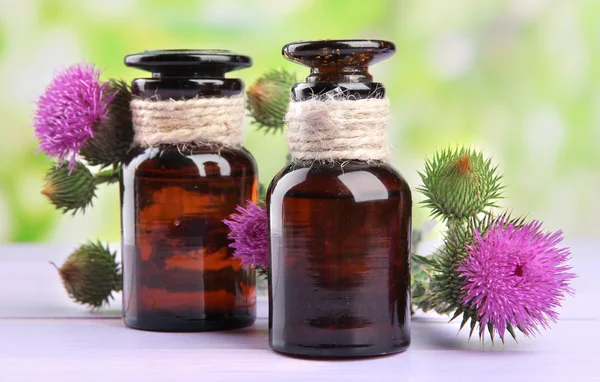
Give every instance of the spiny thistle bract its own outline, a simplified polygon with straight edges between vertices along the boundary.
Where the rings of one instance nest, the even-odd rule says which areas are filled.
[[[132,97],[130,87],[124,80],[111,80],[108,84],[104,97],[114,97],[108,104],[106,118],[95,124],[92,129],[93,133],[93,138],[87,140],[81,149],[79,153],[90,165],[94,166],[98,165],[104,167],[120,163],[124,160],[132,145],[134,133],[132,123],[132,118],[130,108],[130,103]]]
[[[63,213],[70,212],[73,214],[80,210],[84,211],[87,206],[91,205],[92,200],[95,196],[96,184],[95,178],[88,168],[82,162],[76,162],[69,175],[69,169],[65,166],[51,168],[46,175],[46,182],[42,192],[52,203],[58,209],[62,210]]]
[[[64,285],[70,297],[77,302],[83,304],[88,305],[93,308],[97,308],[111,300],[113,291],[120,291],[122,288],[122,276],[118,262],[116,260],[116,254],[111,252],[100,243],[90,242],[81,246],[70,255],[62,266],[58,269]]]
[[[458,316],[463,313],[473,314],[468,308],[458,302],[461,295],[462,284],[456,268],[466,256],[466,244],[469,243],[473,228],[474,220],[468,223],[455,225],[444,233],[444,238],[442,246],[436,250],[432,257],[416,257],[422,272],[427,272],[431,277],[429,285],[419,287],[426,290],[413,297],[413,303],[425,311],[434,310],[440,314],[447,314],[454,313]]]
[[[431,215],[442,220],[463,219],[476,216],[490,207],[496,207],[496,201],[499,197],[502,189],[501,180],[502,176],[498,174],[497,166],[492,165],[491,159],[485,159],[482,153],[466,148],[454,149],[456,150],[446,149],[436,152],[432,160],[427,160],[424,173],[419,173],[424,184],[417,189],[427,197],[422,203],[431,209]]]
[[[264,74],[249,86],[247,93],[247,107],[251,115],[260,128],[265,128],[268,133],[271,130],[282,130],[284,125],[284,118],[289,104],[290,96],[290,89],[296,82],[296,78],[294,74],[282,69],[271,69]]]
[[[100,82],[99,77],[101,72],[92,65],[85,63],[80,63],[71,66],[57,74],[41,96],[38,101],[34,119],[35,134],[40,142],[39,146],[40,150],[52,157],[56,158],[58,162],[69,161],[69,170],[75,168],[76,156],[87,141],[94,136],[93,127],[107,117],[107,107],[114,95],[107,93],[108,84]]]

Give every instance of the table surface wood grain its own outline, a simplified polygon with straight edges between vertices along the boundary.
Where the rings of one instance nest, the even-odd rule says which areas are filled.
[[[397,355],[345,361],[317,361],[292,358],[273,353],[268,346],[267,299],[259,296],[258,318],[254,327],[233,331],[202,333],[160,333],[139,331],[125,328],[120,318],[120,295],[115,295],[115,300],[108,309],[91,311],[72,302],[66,295],[56,271],[48,262],[62,263],[72,247],[61,245],[0,245],[0,381],[75,381],[79,382],[94,381],[280,381],[445,381],[568,381],[577,382],[600,381],[600,240],[570,242],[573,254],[571,264],[579,277],[572,283],[577,295],[567,299],[560,310],[561,320],[541,335],[531,338],[519,337],[519,343],[509,340],[504,344],[468,340],[468,332],[458,332],[458,323],[447,323],[447,317],[417,312],[412,321],[412,345],[408,351]]]

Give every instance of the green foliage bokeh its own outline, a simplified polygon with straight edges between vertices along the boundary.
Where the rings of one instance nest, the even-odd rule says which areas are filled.
[[[100,189],[94,207],[85,216],[63,217],[39,194],[50,159],[35,154],[36,146],[30,118],[37,98],[51,78],[53,71],[83,59],[105,69],[104,77],[131,79],[145,74],[122,65],[124,55],[148,49],[189,48],[225,48],[253,56],[254,67],[235,73],[249,83],[270,67],[284,66],[302,79],[308,71],[281,58],[281,47],[289,41],[332,38],[383,38],[397,43],[397,55],[371,69],[375,79],[385,84],[394,109],[390,130],[394,164],[415,188],[419,183],[417,171],[422,169],[425,156],[431,156],[436,148],[464,144],[475,146],[499,163],[507,184],[505,203],[517,213],[546,221],[548,229],[564,229],[569,236],[596,236],[595,222],[600,211],[595,195],[600,187],[600,100],[600,50],[597,27],[600,23],[600,2],[592,0],[507,0],[489,1],[467,0],[384,0],[367,2],[355,0],[203,0],[153,1],[131,0],[92,1],[54,0],[0,1],[0,119],[0,241],[81,241],[87,238],[117,241],[120,233],[118,187]],[[285,142],[281,135],[263,135],[251,128],[246,145],[259,162],[261,181],[267,183],[285,162]],[[415,226],[428,215],[423,209],[415,208]]]

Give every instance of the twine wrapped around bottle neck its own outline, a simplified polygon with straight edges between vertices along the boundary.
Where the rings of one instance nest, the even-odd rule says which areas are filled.
[[[195,144],[207,144],[230,148],[240,148],[243,142],[244,134],[245,99],[243,94],[238,96],[205,98],[197,98],[186,100],[153,100],[137,98],[131,101],[132,121],[135,134],[133,142],[142,147],[152,147],[164,144],[180,145]]]
[[[386,128],[390,118],[390,104],[388,98],[380,99],[373,98],[356,100],[331,98],[329,99],[314,99],[297,102],[291,102],[285,119],[288,126],[287,141],[290,154],[293,160],[342,161],[347,160],[380,161],[389,162],[390,153]]]

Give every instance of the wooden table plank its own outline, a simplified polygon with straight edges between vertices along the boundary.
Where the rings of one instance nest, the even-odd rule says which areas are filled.
[[[30,381],[41,380],[72,381],[168,380],[172,381],[237,379],[245,381],[277,376],[289,380],[325,379],[334,380],[343,376],[351,379],[376,380],[454,381],[468,380],[497,381],[591,381],[600,380],[599,368],[600,352],[596,342],[589,337],[600,324],[596,321],[563,321],[542,337],[534,339],[522,339],[519,345],[509,341],[505,346],[467,342],[464,334],[456,335],[457,325],[421,320],[413,322],[413,344],[406,353],[391,356],[349,361],[310,361],[281,356],[269,350],[268,345],[267,319],[259,319],[254,327],[237,331],[201,333],[157,333],[127,329],[119,319],[0,319],[0,376],[2,381]]]

